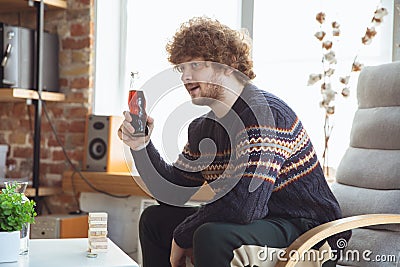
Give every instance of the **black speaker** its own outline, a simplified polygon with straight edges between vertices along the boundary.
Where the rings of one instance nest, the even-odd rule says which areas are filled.
[[[87,116],[86,126],[85,143],[84,170],[88,171],[107,172],[129,172],[124,155],[124,144],[118,137],[117,132],[124,118],[117,116],[109,116],[91,115],[93,114]]]

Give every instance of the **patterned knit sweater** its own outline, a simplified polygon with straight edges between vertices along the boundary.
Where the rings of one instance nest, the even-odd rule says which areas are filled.
[[[170,182],[184,187],[197,187],[207,181],[216,193],[216,200],[203,206],[194,214],[186,218],[174,231],[174,239],[181,248],[191,248],[193,235],[198,227],[207,222],[226,222],[244,224],[267,217],[302,218],[310,219],[313,223],[310,228],[342,217],[340,208],[326,181],[315,151],[309,137],[295,113],[279,98],[248,83],[230,111],[222,118],[217,118],[212,111],[192,121],[188,130],[188,142],[176,162],[172,165],[165,162],[150,141],[146,148],[139,151],[132,151],[135,163],[140,175],[154,196],[163,198],[162,194],[177,195],[177,201],[185,202],[193,192],[186,196],[178,191],[174,194],[167,187]],[[350,239],[351,231],[330,237],[328,241],[332,249],[337,249],[336,243],[339,238]]]

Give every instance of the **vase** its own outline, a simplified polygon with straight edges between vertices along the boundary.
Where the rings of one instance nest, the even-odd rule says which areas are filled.
[[[20,255],[24,255],[28,254],[29,243],[30,229],[30,224],[25,222],[20,231],[20,246],[19,253]],[[25,191],[27,187],[28,183],[28,182],[15,181],[11,181],[9,182],[5,182],[6,187],[13,184],[17,184],[16,191],[16,192],[24,194],[22,199],[24,199],[23,203],[30,200],[24,195]]]
[[[13,262],[14,262],[18,261],[20,242],[20,232],[18,231],[14,231],[12,232],[0,232],[0,263]]]

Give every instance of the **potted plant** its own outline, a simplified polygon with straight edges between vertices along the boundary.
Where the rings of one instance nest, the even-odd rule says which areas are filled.
[[[0,194],[0,263],[5,262],[13,262],[17,261],[20,247],[20,232],[26,224],[34,223],[34,217],[37,215],[34,208],[35,204],[34,200],[27,200],[24,194],[18,192],[18,184],[10,184],[5,187]]]

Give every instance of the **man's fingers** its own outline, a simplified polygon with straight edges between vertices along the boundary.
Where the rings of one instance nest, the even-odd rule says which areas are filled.
[[[135,131],[134,127],[133,127],[129,121],[124,120],[123,123],[123,125],[122,132],[126,134],[133,134]]]
[[[147,121],[148,133],[146,136],[140,137],[132,136],[135,132],[134,128],[131,124],[132,119],[129,112],[125,111],[124,110],[123,114],[125,118],[118,130],[118,137],[127,145],[134,150],[135,150],[141,147],[145,147],[145,144],[149,142],[151,133],[152,133],[154,122],[153,118],[149,117],[148,117]]]
[[[149,124],[153,124],[154,123],[154,119],[152,117],[148,116],[147,117],[147,123]]]
[[[122,123],[117,132],[117,134],[120,140],[121,139],[122,141],[122,128],[123,126]]]
[[[127,121],[124,121],[121,125],[118,130],[118,137],[123,141],[128,141],[132,139],[132,132],[131,134],[130,130],[133,130],[134,133],[134,130],[132,126],[131,126],[129,122],[128,125],[133,129],[127,130],[125,126],[126,125],[125,122]]]
[[[131,122],[132,120],[132,118],[129,111],[124,111],[123,114],[125,118],[126,121]]]

